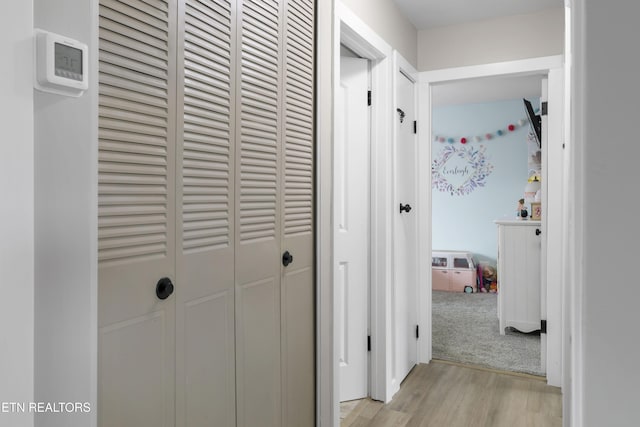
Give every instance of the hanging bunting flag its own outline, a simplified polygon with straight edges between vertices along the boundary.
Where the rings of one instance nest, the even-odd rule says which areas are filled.
[[[483,135],[467,136],[456,137],[440,135],[434,135],[433,140],[437,142],[453,144],[457,142],[463,144],[467,144],[469,141],[478,142],[491,140],[497,137],[503,136],[509,133],[513,132],[527,124],[527,118],[523,118],[514,123],[509,123],[503,128]],[[537,108],[536,112],[540,110]]]

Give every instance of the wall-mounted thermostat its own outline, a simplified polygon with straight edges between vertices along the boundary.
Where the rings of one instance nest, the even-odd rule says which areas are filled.
[[[34,86],[38,90],[62,95],[78,97],[88,88],[88,49],[87,45],[73,39],[46,31],[35,29],[35,65],[36,69]]]

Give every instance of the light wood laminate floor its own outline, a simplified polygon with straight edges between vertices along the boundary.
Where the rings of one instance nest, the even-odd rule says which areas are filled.
[[[428,426],[447,427],[521,427],[547,427],[562,426],[561,389],[549,386],[539,377],[506,373],[434,360],[429,364],[417,365],[405,380],[392,401],[386,404],[368,399],[341,404],[341,427],[424,427]]]

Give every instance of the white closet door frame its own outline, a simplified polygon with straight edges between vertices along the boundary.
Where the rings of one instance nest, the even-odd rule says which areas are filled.
[[[316,425],[322,427],[339,426],[339,380],[335,354],[333,313],[334,315],[332,280],[333,273],[332,244],[333,227],[331,221],[333,208],[331,202],[332,198],[333,118],[333,67],[317,67],[316,68],[316,123],[315,132],[316,142],[315,146],[316,162],[316,220],[316,258],[316,381]],[[316,41],[316,63],[334,63],[334,40],[339,32],[334,27],[334,1],[317,1],[316,6],[316,34],[330,34],[332,37],[318,37]]]

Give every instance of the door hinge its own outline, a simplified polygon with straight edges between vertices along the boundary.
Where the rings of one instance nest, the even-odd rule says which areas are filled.
[[[543,101],[541,105],[541,114],[542,116],[546,116],[547,115],[548,105],[547,101]]]
[[[416,335],[416,339],[419,339],[419,325],[416,325],[415,333]]]
[[[367,106],[371,106],[372,104],[372,93],[370,89],[367,93]]]
[[[417,121],[414,121],[413,124],[413,133],[416,134],[417,134]]]
[[[367,337],[367,351],[370,352],[371,350],[371,337],[369,334]]]
[[[540,332],[546,334],[547,332],[547,320],[541,320],[541,328]]]

